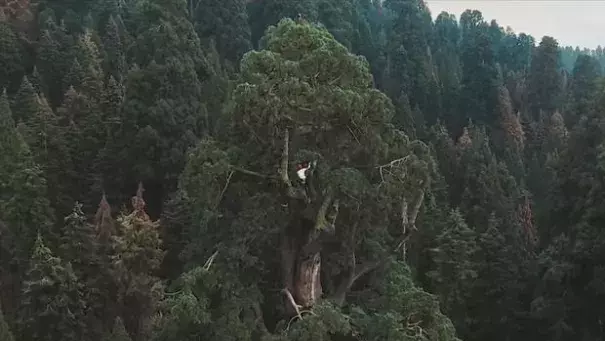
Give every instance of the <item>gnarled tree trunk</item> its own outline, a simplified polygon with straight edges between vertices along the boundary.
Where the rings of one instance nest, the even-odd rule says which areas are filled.
[[[281,261],[282,267],[282,277],[284,286],[291,294],[297,306],[304,307],[311,307],[322,296],[322,289],[320,280],[321,258],[319,249],[313,250],[309,250],[309,246],[317,241],[318,235],[314,229],[314,224],[301,217],[295,217],[282,236],[282,243],[281,247],[282,257]],[[291,306],[293,302],[288,302],[289,307],[288,312],[293,313],[297,311]]]

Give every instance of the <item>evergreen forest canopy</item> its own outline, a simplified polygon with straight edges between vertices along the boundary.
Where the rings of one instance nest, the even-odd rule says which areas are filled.
[[[458,17],[443,12],[433,21],[423,0],[77,0],[0,0],[0,245],[0,341],[176,341],[192,340],[306,341],[604,340],[605,233],[600,226],[605,220],[605,56],[603,50],[585,51],[559,46],[554,37],[533,38],[485,21],[479,11],[468,10]],[[296,173],[302,164],[310,166],[303,181]]]

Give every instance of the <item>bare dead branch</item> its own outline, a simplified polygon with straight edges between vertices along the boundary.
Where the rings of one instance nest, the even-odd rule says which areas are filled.
[[[292,187],[292,184],[289,178],[288,172],[289,160],[289,141],[290,137],[289,130],[286,128],[284,132],[282,152],[280,163],[279,174],[283,183],[288,187]]]
[[[363,276],[388,263],[389,257],[387,256],[380,260],[367,262],[360,265],[355,265],[355,255],[353,252],[350,259],[352,266],[347,279],[343,280],[339,286],[336,292],[333,296],[336,304],[340,305],[344,304],[346,294],[357,280]],[[406,236],[404,236],[394,249],[394,253],[402,248],[407,240],[412,236],[409,232]]]
[[[253,171],[237,167],[233,166],[232,165],[231,169],[240,173],[248,175],[265,179],[275,179],[275,178],[268,175],[266,175]]]
[[[397,159],[391,161],[387,163],[382,165],[376,166],[376,168],[381,168],[392,167],[396,165],[406,161],[409,160],[410,156],[411,155],[407,155],[407,156]]]
[[[421,326],[421,325],[423,321],[421,320],[415,321],[417,322],[412,322],[412,318],[415,316],[412,314],[407,318],[406,325],[406,329],[409,331],[415,333],[411,336],[415,337],[419,337],[422,338],[424,334],[424,330]]]
[[[423,202],[425,194],[425,189],[421,189],[419,194],[417,200],[414,204],[414,206],[409,218],[408,223],[409,225],[412,229],[416,230],[416,225],[415,225],[417,217]]]
[[[401,220],[403,232],[404,236],[407,232],[407,228],[409,223],[408,204],[407,200],[404,195],[402,199],[401,206]]]
[[[287,288],[285,288],[281,290],[286,296],[290,304],[293,308],[295,311],[298,318],[302,320],[302,317],[300,309],[301,305],[300,307],[295,301],[294,298],[290,292]]]
[[[333,296],[333,299],[337,305],[341,306],[345,303],[346,294],[351,288],[356,281],[363,276],[376,269],[386,263],[387,259],[379,260],[381,261],[368,262],[363,264],[359,266],[353,266],[349,271],[349,273],[346,279],[343,279],[338,288]],[[355,261],[354,252],[352,258],[354,263]]]
[[[402,199],[401,209],[402,231],[402,242],[400,242],[396,248],[398,250],[402,249],[403,257],[405,260],[407,251],[406,244],[407,240],[411,237],[411,233],[417,230],[416,224],[416,220],[424,199],[426,188],[428,185],[428,175],[426,175],[425,180],[422,181],[422,187],[420,190],[415,202],[413,204],[412,210],[413,211],[409,212],[408,202],[404,195]]]
[[[221,201],[224,196],[226,191],[227,191],[229,185],[232,177],[234,173],[233,169],[232,171],[230,171],[227,177],[225,185],[224,185],[222,190],[218,196],[215,202],[215,210],[219,206]]]
[[[361,144],[361,142],[360,141],[349,125],[347,125],[347,128],[351,134],[357,142],[360,146]]]
[[[212,254],[212,255],[205,263],[203,267],[204,270],[207,271],[209,270],[212,264],[219,252],[219,249]]]
[[[287,127],[284,131],[284,138],[281,157],[280,164],[278,171],[282,184],[285,186],[286,196],[292,199],[297,199],[308,200],[305,193],[302,191],[296,191],[290,179],[288,174],[289,164],[289,147],[290,133]]]
[[[385,176],[385,172],[391,175],[393,175],[391,168],[395,166],[405,162],[409,160],[410,156],[411,155],[407,155],[407,156],[397,159],[391,161],[385,164],[377,166],[374,168],[378,168],[381,179],[381,184],[380,182],[379,187],[383,185],[386,181],[384,177]]]
[[[430,181],[429,175],[427,173],[421,183],[421,188],[418,196],[416,202],[415,202],[411,213],[408,222],[413,229],[416,229],[415,223],[419,212],[425,197],[426,188],[428,188]]]
[[[311,310],[303,310],[299,313],[301,313],[300,318],[298,315],[291,318],[288,323],[285,330],[288,331],[292,323],[293,322],[297,319],[299,318],[302,319],[302,314],[309,314],[315,316],[317,315]]]

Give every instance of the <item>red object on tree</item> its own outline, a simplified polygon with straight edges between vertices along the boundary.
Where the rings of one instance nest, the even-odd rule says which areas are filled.
[[[303,162],[305,163],[298,164],[296,167],[296,171],[297,175],[300,179],[304,181],[305,180],[307,176],[307,172],[310,168],[309,162]]]

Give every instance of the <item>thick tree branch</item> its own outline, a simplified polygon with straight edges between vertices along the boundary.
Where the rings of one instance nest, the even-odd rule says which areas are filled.
[[[428,187],[430,179],[428,174],[426,174],[424,179],[422,180],[421,185],[420,191],[416,201],[409,216],[408,223],[412,228],[412,229],[416,230],[416,220],[421,207],[424,200],[426,189]]]
[[[210,268],[215,259],[219,252],[219,250],[216,250],[211,256],[205,263],[203,267],[204,270],[208,271]]]
[[[329,187],[327,192],[323,199],[322,203],[317,212],[315,220],[315,225],[314,227],[317,232],[327,227],[328,223],[326,216],[328,212],[328,209],[333,200],[333,191],[331,187]]]
[[[335,293],[332,298],[337,305],[341,306],[345,303],[346,295],[358,279],[383,265],[387,262],[387,258],[379,261],[366,262],[360,265],[354,265],[349,271],[346,278],[342,280]],[[353,252],[352,257],[352,261],[355,262],[355,256]]]
[[[233,166],[231,166],[231,169],[240,173],[252,176],[257,177],[264,179],[270,179],[268,180],[275,179],[277,178],[271,176],[252,171],[245,169]]]
[[[232,176],[234,175],[234,170],[231,170],[228,175],[226,181],[225,186],[224,184],[223,188],[215,201],[215,208],[216,210],[219,206],[230,184]]]
[[[405,253],[405,248],[406,242],[412,237],[412,232],[417,231],[416,224],[416,220],[425,197],[425,192],[429,181],[428,174],[422,182],[418,195],[413,203],[411,211],[409,209],[409,204],[407,199],[404,195],[401,202],[401,211],[402,237],[393,250],[395,253],[403,248]],[[347,276],[340,284],[333,297],[336,304],[340,305],[344,304],[347,293],[358,279],[370,272],[384,265],[388,262],[390,255],[385,257],[381,260],[368,262],[358,265],[356,263],[354,250],[350,257],[349,272]],[[393,161],[385,166],[392,166],[394,163],[401,162],[406,158]]]
[[[389,261],[390,255],[376,261],[371,261],[358,265],[356,264],[355,253],[351,252],[350,269],[347,278],[343,279],[332,298],[336,304],[342,306],[345,302],[347,292],[349,291],[357,280],[363,276],[385,265]],[[402,237],[393,250],[393,252],[396,252],[402,248],[411,236],[411,231]]]
[[[292,184],[289,178],[288,172],[289,160],[289,141],[290,137],[289,130],[286,128],[284,132],[282,152],[280,163],[279,174],[283,183],[288,187],[292,187]]]
[[[424,179],[421,183],[421,188],[419,189],[419,193],[416,200],[413,204],[411,213],[409,211],[408,202],[404,195],[402,199],[401,211],[402,227],[402,241],[397,247],[397,249],[403,249],[402,253],[405,260],[407,250],[405,242],[411,237],[411,233],[417,230],[416,224],[416,220],[425,197],[426,188],[428,187],[429,179],[428,173]]]
[[[410,154],[406,156],[398,159],[393,160],[388,163],[381,165],[380,165],[375,168],[378,168],[382,183],[380,185],[385,182],[384,174],[386,168],[390,168],[394,167],[394,166],[407,161],[410,157]],[[388,172],[392,174],[390,171]]]
[[[306,195],[300,191],[296,191],[290,179],[288,174],[289,164],[289,147],[290,133],[287,127],[284,131],[283,144],[279,170],[278,171],[282,183],[284,187],[285,185],[286,196],[292,199],[298,199],[307,200]]]
[[[286,296],[291,306],[295,311],[297,316],[301,319],[302,319],[302,316],[300,310],[300,306],[295,302],[294,298],[290,292],[287,288],[284,288],[282,291]]]

